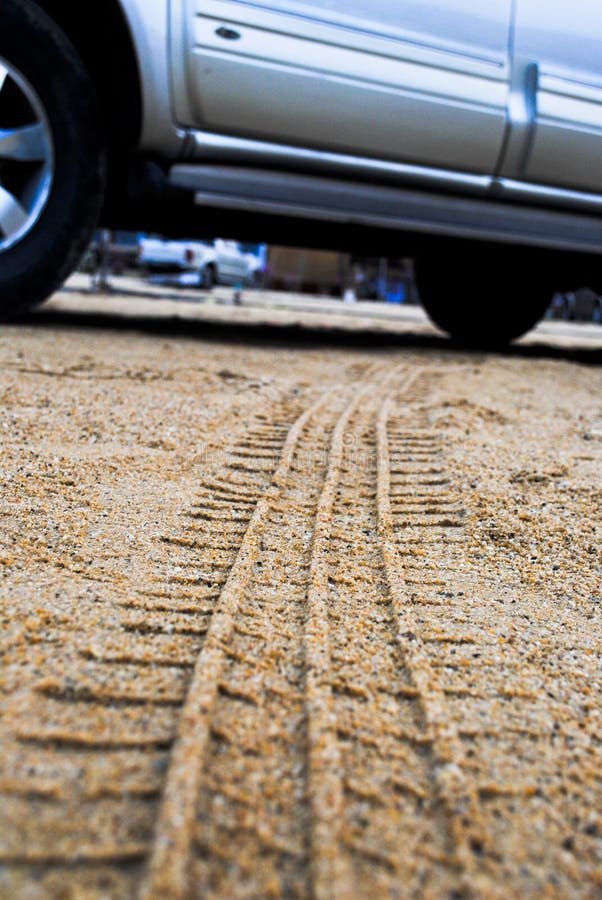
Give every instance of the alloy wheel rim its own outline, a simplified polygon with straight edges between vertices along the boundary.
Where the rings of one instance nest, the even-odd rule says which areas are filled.
[[[25,77],[10,63],[0,57],[0,253],[4,252],[26,237],[33,229],[42,215],[50,194],[54,178],[54,147],[50,125],[39,96]]]

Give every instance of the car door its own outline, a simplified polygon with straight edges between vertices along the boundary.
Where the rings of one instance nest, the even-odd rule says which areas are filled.
[[[215,242],[218,270],[220,274],[220,279],[229,283],[238,281],[242,276],[240,270],[237,248],[236,243],[230,240],[217,239]]]
[[[531,66],[535,76],[532,81],[532,103],[533,119],[530,143],[520,169],[509,173],[531,182],[596,192],[602,192],[602,8],[599,0],[575,0],[542,4],[540,0],[517,0],[514,43],[515,67]]]
[[[220,133],[476,173],[494,171],[504,139],[509,68],[509,41],[512,0],[354,0],[173,0],[184,18],[184,28],[175,28],[176,106],[180,124]]]
[[[239,281],[244,281],[247,274],[247,262],[245,256],[241,253],[240,246],[237,242],[231,240],[230,244],[232,257],[233,268],[235,272],[236,278]]]

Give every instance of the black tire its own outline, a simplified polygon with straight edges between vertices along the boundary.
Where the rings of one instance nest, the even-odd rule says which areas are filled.
[[[217,283],[217,273],[214,265],[210,264],[201,269],[201,289],[210,291]]]
[[[415,262],[416,279],[422,305],[433,322],[459,344],[477,347],[502,347],[529,331],[544,315],[552,299],[555,285],[554,272],[533,249],[491,248],[476,243],[471,246],[418,257]]]
[[[248,287],[254,290],[262,290],[264,287],[264,275],[262,271],[256,269],[250,276],[248,280]]]
[[[54,174],[49,194],[37,222],[17,242],[0,251],[0,318],[7,319],[23,312],[47,298],[72,272],[81,258],[97,224],[104,198],[106,175],[106,144],[93,83],[82,61],[66,36],[42,10],[29,0],[2,0],[0,7],[0,58],[29,84],[35,93],[46,118],[54,146]],[[2,159],[0,160],[0,185],[3,177]],[[0,113],[5,109],[0,102]]]

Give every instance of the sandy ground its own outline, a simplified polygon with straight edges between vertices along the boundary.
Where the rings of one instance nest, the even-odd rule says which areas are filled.
[[[231,291],[175,293],[124,280],[111,298],[83,296],[78,278],[39,312],[0,333],[2,483],[0,554],[0,897],[37,898],[214,898],[599,897],[602,892],[601,611],[602,599],[602,327],[547,322],[505,354],[455,352],[418,311],[251,293],[233,307]]]

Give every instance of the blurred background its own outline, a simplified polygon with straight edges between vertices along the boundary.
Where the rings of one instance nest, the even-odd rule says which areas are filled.
[[[348,303],[367,301],[378,303],[417,305],[420,301],[411,258],[353,254],[276,245],[240,243],[219,238],[205,241],[191,240],[166,240],[159,235],[120,231],[99,230],[79,265],[79,272],[89,275],[91,289],[99,291],[111,290],[111,277],[127,275],[147,283],[188,289],[198,287],[204,294],[219,285],[228,285],[239,291],[250,289],[322,296]],[[546,317],[568,321],[602,322],[602,297],[587,287],[583,286],[571,292],[553,294]]]

